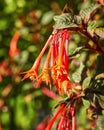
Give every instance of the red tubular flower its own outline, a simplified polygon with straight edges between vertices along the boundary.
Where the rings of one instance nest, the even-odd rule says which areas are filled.
[[[18,54],[19,53],[19,49],[17,47],[17,43],[20,37],[20,33],[18,32],[16,32],[13,37],[10,43],[9,56],[12,57]]]
[[[69,59],[68,55],[69,45],[69,35],[66,36],[65,46],[63,58],[63,62],[65,66],[67,71],[68,71],[69,67]]]
[[[71,88],[71,84],[69,79],[68,74],[66,70],[64,65],[59,66],[61,65],[57,65],[53,67],[52,70],[52,77],[53,81],[57,88],[60,93],[62,94],[65,93],[63,94],[68,94],[68,93]]]
[[[58,116],[63,110],[66,105],[65,103],[62,103],[59,109],[55,115],[51,120],[45,130],[51,130],[51,129],[53,125],[53,124]]]
[[[26,74],[23,79],[30,78],[31,80],[35,80],[33,79],[37,78],[37,87],[39,87],[41,83],[41,82],[45,82],[47,85],[52,83],[51,82],[49,73],[49,69],[51,71],[51,75],[53,82],[56,86],[57,90],[62,94],[68,94],[70,89],[71,89],[71,85],[70,80],[68,74],[68,67],[69,69],[68,62],[68,50],[69,36],[69,32],[66,28],[65,30],[55,30],[49,38],[41,52],[35,61],[33,66],[29,71],[25,72]],[[41,60],[44,53],[49,44],[50,43],[51,43],[49,52],[48,53],[43,69],[43,70],[39,76],[38,75],[38,71]],[[51,65],[49,68],[50,60],[50,56],[51,58]]]
[[[49,118],[48,117],[46,118],[39,124],[38,125],[36,128],[36,130],[45,130],[45,129],[49,122]]]
[[[56,37],[57,36],[54,36],[51,47],[51,66],[54,66],[56,63],[58,55],[58,43]],[[56,33],[56,35],[57,35],[57,34]]]
[[[42,50],[37,58],[34,63],[32,67],[29,71],[25,72],[22,73],[26,73],[26,74],[23,79],[24,81],[26,78],[30,78],[30,80],[35,80],[33,79],[37,78],[38,74],[38,71],[41,60],[43,55],[49,44],[52,40],[53,36],[53,34],[51,35],[50,36]]]
[[[73,130],[71,129],[72,127],[71,126],[69,114],[67,111],[67,109],[65,109],[62,113],[58,123],[57,126],[57,130]]]
[[[70,108],[70,113],[72,117],[72,130],[76,130],[76,120],[75,111],[75,107],[74,106]]]
[[[60,31],[58,35],[57,33],[57,37],[59,37],[59,42],[58,40],[59,44],[59,48],[58,57],[56,63],[56,65],[53,65],[51,68],[51,74],[53,81],[56,86],[56,87],[60,93],[68,94],[69,91],[71,87],[71,85],[68,74],[68,54],[67,56],[68,51],[66,51],[66,49],[65,45],[67,44],[67,49],[68,47],[68,42],[69,34],[68,30],[62,30],[64,31]],[[54,54],[54,52],[51,53]]]
[[[50,84],[51,84],[50,76],[48,71],[50,70],[48,70],[50,61],[51,53],[51,48],[50,48],[46,59],[44,65],[43,69],[41,73],[38,77],[37,87],[39,87],[41,83],[41,82],[45,82],[47,85]]]

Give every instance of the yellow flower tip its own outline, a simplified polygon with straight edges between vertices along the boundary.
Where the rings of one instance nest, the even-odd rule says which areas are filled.
[[[70,92],[71,86],[70,80],[68,75],[67,70],[66,70],[64,65],[55,65],[54,67],[53,65],[51,72],[53,73],[51,73],[53,81],[56,87],[60,94],[67,94],[68,92],[69,90]]]
[[[82,88],[79,83],[73,83],[72,85],[72,89],[73,88],[76,90],[82,90]]]
[[[59,92],[59,93],[64,94],[68,94],[71,89],[71,85],[70,80],[67,79],[65,80],[58,83],[59,90],[58,88]]]
[[[47,69],[44,69],[38,77],[37,85],[40,86],[40,85],[43,81],[46,85],[51,85],[50,75],[49,74]]]

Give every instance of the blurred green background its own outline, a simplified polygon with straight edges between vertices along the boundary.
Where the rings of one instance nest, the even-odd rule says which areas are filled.
[[[41,88],[37,89],[34,88],[33,83],[29,80],[22,81],[22,77],[24,76],[20,74],[20,73],[29,69],[30,69],[36,57],[37,57],[45,42],[47,40],[53,29],[52,27],[54,23],[53,18],[54,14],[55,15],[61,14],[63,8],[66,2],[65,0],[0,0],[0,126],[0,130],[39,130],[41,129],[36,129],[36,127],[44,118],[44,117],[48,115],[53,107],[56,103],[56,101],[54,101],[50,98],[43,94]],[[11,57],[9,54],[11,40],[14,35],[18,31],[20,35],[19,41],[18,39],[17,47],[19,51],[19,53]],[[82,0],[76,0],[72,3],[71,7],[72,6],[76,14],[77,14],[80,9],[85,7],[89,5],[92,1],[93,0],[89,0],[85,3],[82,2]],[[85,122],[85,118],[83,115],[83,110],[85,113],[84,108],[80,113],[83,118],[79,119],[82,122],[83,126]],[[74,35],[74,42],[80,42],[80,38],[79,35]]]
[[[66,1],[62,1],[60,0],[56,1],[52,0],[11,0],[1,0],[0,3],[0,126],[2,130],[35,130],[35,128],[44,118],[51,110],[53,102],[53,100],[46,96],[42,93],[41,88],[36,90],[30,80],[22,81],[22,78],[24,76],[19,73],[27,70],[30,69],[35,59],[39,53],[48,37],[52,31],[53,20],[53,16],[56,14],[60,14],[63,7]],[[11,57],[9,55],[10,43],[12,38],[16,32],[19,32],[21,36],[20,37],[17,44],[17,48],[19,49],[19,54],[15,55]]]

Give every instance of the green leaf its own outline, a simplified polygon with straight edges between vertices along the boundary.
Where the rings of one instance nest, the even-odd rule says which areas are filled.
[[[102,116],[98,116],[97,122],[97,126],[100,127],[99,130],[103,130],[104,126],[104,116],[100,115]]]
[[[76,24],[75,23],[74,16],[70,13],[63,13],[63,14],[56,16],[54,16],[54,19],[55,23],[53,27],[56,29],[62,29],[71,27],[75,27],[78,25]]]
[[[92,37],[94,34],[94,30],[97,29],[95,28],[99,26],[98,21],[94,21],[96,20],[92,21],[89,21],[88,24],[87,30],[90,34]]]
[[[94,33],[98,35],[100,38],[104,38],[104,28],[96,28],[94,31]]]
[[[104,78],[100,78],[102,79],[93,80],[90,85],[90,88],[91,92],[98,94],[104,95]]]
[[[74,56],[79,53],[80,53],[80,51],[85,47],[80,46],[82,47],[78,47],[72,52],[71,53],[70,57]]]
[[[96,75],[100,74],[104,72],[104,55],[98,55],[97,58],[96,71]]]
[[[83,63],[81,63],[79,68],[72,74],[72,78],[74,81],[75,82],[79,83],[81,80],[81,75],[84,67]]]
[[[104,108],[104,96],[100,95],[97,95],[98,100],[99,104],[100,105],[103,110]]]
[[[95,80],[102,78],[104,78],[104,73],[100,73],[102,74],[98,74],[95,78]]]
[[[81,80],[81,76],[79,72],[74,72],[72,76],[72,77],[74,81],[75,82],[79,83]]]
[[[54,12],[53,11],[49,11],[45,13],[44,12],[43,18],[42,16],[41,23],[42,25],[46,25],[50,23],[51,22],[54,15]]]
[[[82,19],[88,21],[89,20],[91,15],[96,9],[100,7],[100,5],[98,4],[90,4],[92,5],[86,8],[81,10],[80,13],[79,13]]]
[[[83,90],[84,89],[88,88],[91,81],[91,77],[86,77],[83,82],[82,85]]]
[[[82,20],[81,16],[77,15],[74,16],[75,21],[77,24],[78,25],[82,24]]]
[[[89,101],[89,100],[82,99],[83,105],[84,105],[86,109],[91,105]]]

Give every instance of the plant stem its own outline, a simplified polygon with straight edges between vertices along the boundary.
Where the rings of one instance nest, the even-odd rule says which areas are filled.
[[[90,47],[88,48],[90,49],[98,52],[104,55],[104,51],[101,47],[98,40],[90,35],[87,30],[86,27],[72,27],[68,29],[70,30],[81,33],[82,34],[89,38],[92,42],[93,40],[93,42],[96,46],[96,48]]]

